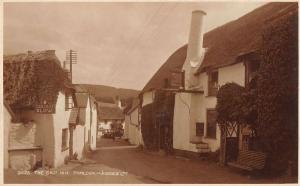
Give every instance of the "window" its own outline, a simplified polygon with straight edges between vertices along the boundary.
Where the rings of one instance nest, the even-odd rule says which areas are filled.
[[[65,96],[65,110],[72,109],[74,106],[74,104],[72,96],[70,93],[66,93]]]
[[[246,73],[245,73],[246,75],[245,80],[245,84],[248,84],[253,78],[255,74],[258,70],[260,65],[259,61],[249,61],[245,62],[245,67]]]
[[[63,130],[62,128],[62,151],[64,151],[68,149],[68,128],[64,128]]]
[[[204,136],[204,123],[203,122],[199,123],[201,122],[197,122],[196,125],[196,136],[200,136],[198,137]]]
[[[210,72],[208,75],[208,96],[216,96],[218,89],[218,71],[213,71],[215,72]]]
[[[206,137],[211,138],[217,139],[216,138],[216,116],[217,112],[216,111],[211,109],[212,110],[207,110],[207,124],[206,133]]]

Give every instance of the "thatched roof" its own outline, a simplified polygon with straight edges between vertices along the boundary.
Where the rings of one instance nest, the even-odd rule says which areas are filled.
[[[142,92],[144,92],[148,91],[152,89],[158,89],[163,87],[164,85],[164,79],[171,79],[172,73],[172,71],[181,71],[183,65],[186,57],[187,47],[187,45],[185,45],[174,52],[160,68],[154,75],[146,85],[143,89]]]
[[[251,52],[256,51],[261,47],[262,39],[262,35],[264,28],[268,23],[272,19],[277,19],[284,15],[292,9],[298,9],[298,3],[279,2],[271,3],[258,8],[234,21],[228,23],[209,32],[204,35],[204,47],[209,49],[205,54],[204,60],[197,72],[203,71],[207,68],[216,68],[228,65],[235,63],[238,56]]]
[[[122,110],[119,107],[112,105],[99,104],[98,107],[98,120],[122,120],[124,119],[124,115]]]
[[[123,113],[126,114],[130,114],[139,106],[140,102],[139,98],[134,98],[136,99],[133,99],[131,103],[127,106],[124,108]]]
[[[115,101],[113,97],[96,97],[96,100],[99,102],[106,103],[110,103],[115,104]]]
[[[28,51],[28,53],[24,53],[9,55],[4,55],[4,59],[3,57],[5,63],[17,63],[35,61],[39,62],[48,61],[54,62],[61,66],[61,64],[59,60],[55,54],[55,50],[46,50],[44,51],[35,51],[37,52]]]
[[[270,3],[259,8],[258,8],[234,21],[228,23],[209,32],[204,35],[203,47],[207,49],[205,56],[201,65],[197,71],[196,74],[206,70],[208,68],[218,68],[224,66],[233,64],[237,62],[236,60],[239,56],[258,50],[261,44],[262,38],[262,33],[264,28],[268,22],[273,19],[277,19],[284,15],[292,9],[298,9],[298,3],[281,3],[277,2],[275,3]],[[164,87],[164,79],[171,77],[171,70],[181,69],[186,59],[187,45],[184,45],[172,54],[164,64],[159,69],[145,86],[141,92],[145,92],[154,89],[158,89]]]
[[[47,100],[48,103],[56,104],[58,92],[63,89],[66,85],[70,85],[65,72],[62,68],[58,59],[55,54],[55,50],[45,50],[47,51],[31,52],[14,55],[5,55],[4,58],[3,74],[4,82],[4,99],[13,109],[15,108],[19,109],[24,108],[34,108],[36,104],[43,102],[43,100]]]

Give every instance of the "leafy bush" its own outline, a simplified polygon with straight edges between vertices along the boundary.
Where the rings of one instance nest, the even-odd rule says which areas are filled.
[[[243,103],[242,94],[245,93],[245,88],[235,83],[227,83],[220,88],[217,95],[217,102],[216,109],[218,113],[217,120],[218,123],[222,125],[230,123],[234,123],[241,124],[244,119],[243,116]]]
[[[263,40],[261,52],[262,63],[258,73],[257,90],[258,97],[257,104],[259,129],[257,134],[260,136],[263,148],[268,154],[267,171],[274,173],[279,173],[286,169],[288,159],[293,159],[297,161],[298,141],[298,12],[291,15],[289,15],[276,22],[271,24],[265,31],[263,35]]]

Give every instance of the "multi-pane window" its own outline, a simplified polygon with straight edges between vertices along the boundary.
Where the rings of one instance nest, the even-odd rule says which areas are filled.
[[[214,72],[210,72],[208,75],[208,96],[215,96],[217,95],[218,87],[218,71],[212,71]]]
[[[68,128],[64,128],[63,130],[62,128],[62,146],[61,144],[62,151],[66,150],[68,147]]]
[[[204,123],[202,122],[197,122],[196,125],[196,136],[200,136],[198,137],[204,136]]]
[[[66,93],[65,96],[65,110],[72,109],[74,106],[74,104],[72,96],[70,93]]]
[[[210,138],[214,138],[215,140],[216,136],[216,131],[217,121],[216,123],[217,112],[214,110],[207,110],[207,124],[206,133],[206,137]]]

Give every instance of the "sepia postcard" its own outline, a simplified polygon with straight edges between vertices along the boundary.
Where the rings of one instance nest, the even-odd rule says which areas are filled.
[[[3,2],[3,105],[3,118],[3,184],[298,184],[298,50],[298,2],[246,1],[151,1],[61,2],[7,2]]]

